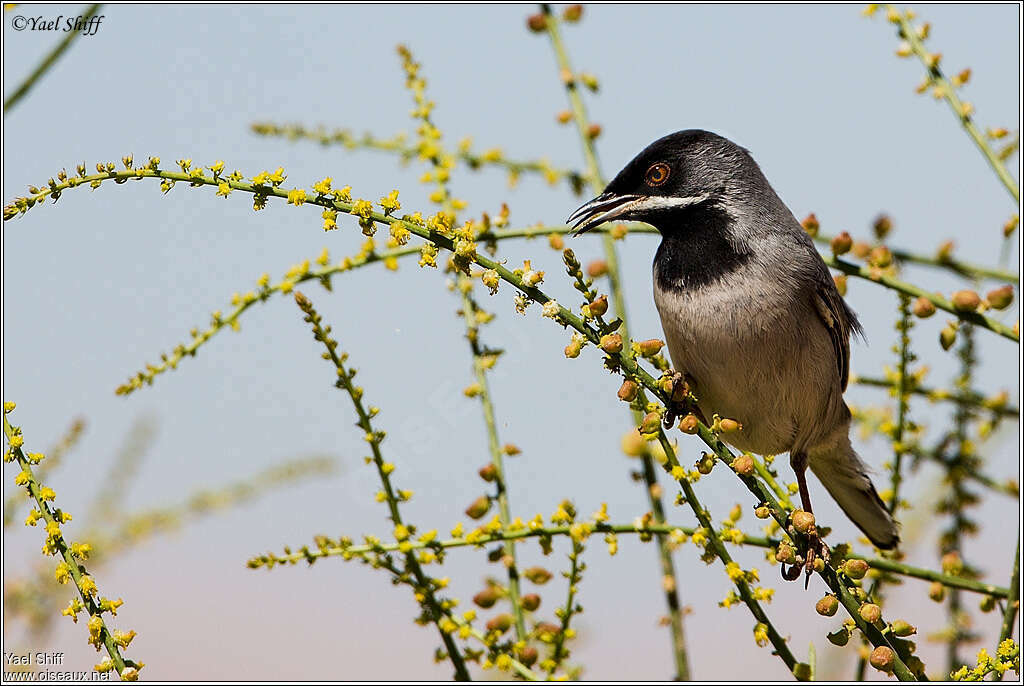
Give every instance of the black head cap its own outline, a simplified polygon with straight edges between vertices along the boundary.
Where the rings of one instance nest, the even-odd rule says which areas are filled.
[[[657,226],[659,217],[699,205],[728,203],[735,197],[755,195],[767,186],[761,171],[745,149],[714,133],[697,129],[689,129],[670,134],[651,143],[620,171],[601,195],[578,209],[569,219],[580,233],[612,219],[646,221]]]

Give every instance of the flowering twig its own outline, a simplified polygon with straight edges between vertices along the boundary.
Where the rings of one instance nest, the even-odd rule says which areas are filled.
[[[84,609],[88,615],[89,643],[99,650],[104,647],[109,658],[96,665],[96,671],[103,672],[115,670],[122,680],[136,680],[143,664],[124,659],[120,650],[128,647],[136,632],[110,631],[102,615],[106,612],[116,615],[117,609],[124,601],[112,601],[99,595],[96,583],[82,563],[88,555],[91,546],[83,543],[66,543],[60,526],[71,520],[71,515],[51,505],[55,498],[54,489],[41,485],[31,468],[45,456],[23,451],[24,439],[20,427],[13,427],[8,420],[8,415],[16,406],[5,401],[3,409],[4,432],[10,448],[4,454],[4,462],[16,462],[22,470],[15,479],[16,485],[25,487],[35,506],[26,521],[26,525],[35,526],[40,519],[44,522],[47,536],[42,552],[47,556],[58,555],[61,559],[55,571],[57,581],[62,584],[73,581],[81,599],[73,599],[64,613],[77,623],[78,615]]]
[[[419,147],[408,143],[406,134],[401,133],[389,138],[381,138],[369,133],[358,136],[346,129],[338,128],[329,131],[323,128],[310,129],[298,124],[282,125],[267,122],[259,122],[251,124],[251,130],[256,134],[269,137],[283,137],[290,140],[303,139],[315,141],[323,145],[340,145],[348,149],[368,149],[396,153],[403,160],[409,160],[419,155]],[[520,160],[508,158],[500,148],[488,148],[481,152],[473,152],[469,139],[461,141],[453,156],[473,170],[489,167],[499,167],[508,171],[512,182],[523,173],[533,173],[541,175],[549,184],[553,185],[565,180],[577,194],[582,187],[583,179],[581,172],[569,169],[554,167],[546,159],[532,160]]]
[[[985,138],[972,119],[973,106],[962,101],[957,94],[955,86],[943,73],[939,65],[941,55],[930,53],[922,42],[928,33],[928,25],[924,24],[921,28],[914,27],[907,13],[901,13],[891,5],[885,5],[887,19],[897,26],[899,36],[919,59],[927,70],[927,81],[924,88],[931,86],[934,93],[946,101],[964,129],[986,159],[1016,203],[1020,202],[1019,190],[1017,184],[998,155],[992,150]]]
[[[354,371],[344,365],[345,354],[338,355],[336,341],[330,337],[330,327],[321,326],[321,319],[308,299],[301,292],[295,292],[295,300],[306,316],[304,320],[311,324],[316,339],[326,348],[325,357],[333,363],[337,372],[337,386],[348,393],[358,417],[358,425],[363,431],[372,451],[372,460],[378,472],[397,537],[408,538],[414,531],[403,523],[399,508],[400,499],[407,499],[397,494],[390,477],[395,465],[384,461],[380,447],[385,434],[374,429],[370,418],[376,414],[375,407],[368,410],[364,407],[362,389],[355,386],[353,382]],[[463,656],[450,633],[441,627],[441,621],[444,616],[441,602],[435,597],[435,590],[443,587],[438,580],[429,578],[423,571],[415,555],[410,550],[404,554],[406,572],[412,573],[416,583],[411,584],[429,620],[436,624],[440,635],[455,670],[456,679],[463,681],[470,679]]]

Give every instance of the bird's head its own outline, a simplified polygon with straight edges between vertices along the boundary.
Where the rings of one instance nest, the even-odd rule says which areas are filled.
[[[578,208],[567,221],[578,235],[611,220],[642,221],[653,225],[664,233],[666,228],[675,224],[672,219],[700,207],[716,207],[728,211],[742,188],[746,194],[766,184],[760,171],[745,149],[718,135],[702,130],[684,130],[666,136],[652,143],[626,165],[608,185],[602,194]]]

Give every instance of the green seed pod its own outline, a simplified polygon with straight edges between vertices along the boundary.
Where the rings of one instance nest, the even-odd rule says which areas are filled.
[[[944,350],[949,350],[956,341],[957,329],[953,324],[949,324],[940,331],[940,344]]]
[[[500,597],[500,593],[496,587],[491,586],[473,595],[473,602],[480,607],[486,609],[492,607]]]
[[[527,20],[527,24],[528,28],[531,32],[538,33],[545,31],[547,26],[547,21],[545,16],[541,13],[537,13],[529,16]]]
[[[986,299],[991,307],[998,310],[1002,310],[1008,307],[1013,301],[1014,296],[1013,287],[1009,285],[1004,286],[993,290],[986,295]]]
[[[507,613],[503,613],[494,617],[486,623],[486,627],[488,631],[498,631],[502,634],[511,627],[514,621],[513,617]]]
[[[815,608],[818,614],[829,617],[834,616],[838,610],[839,602],[835,595],[831,594],[826,594],[823,598],[818,601]]]
[[[465,514],[472,519],[480,519],[488,512],[491,506],[490,499],[486,496],[480,496],[470,504],[465,511]]]
[[[820,228],[820,224],[814,213],[810,213],[801,223],[801,224],[806,233],[812,237],[812,238],[816,236]]]
[[[528,611],[534,611],[541,605],[541,599],[539,595],[535,594],[528,594],[521,597],[521,603],[523,608]]]
[[[493,482],[497,476],[497,469],[494,464],[487,464],[479,469],[478,474],[485,482]]]
[[[632,402],[636,397],[640,388],[637,383],[630,379],[624,380],[617,393],[619,399],[626,402]]]
[[[538,653],[537,649],[531,646],[525,646],[518,651],[519,661],[527,667],[531,667],[538,660]]]
[[[606,295],[602,295],[589,303],[588,303],[587,307],[591,315],[595,317],[603,316],[608,311],[608,300]]]
[[[601,349],[610,354],[616,354],[621,352],[623,348],[623,342],[620,334],[614,333],[616,334],[607,334],[600,339],[600,345]]]
[[[795,530],[802,534],[806,534],[810,532],[814,526],[815,522],[814,514],[801,510],[797,510],[793,512],[791,520]]]
[[[734,459],[731,466],[739,474],[748,476],[754,472],[754,465],[753,458],[749,455],[742,455]]]
[[[778,548],[776,554],[776,560],[782,563],[791,564],[795,563],[796,560],[795,551],[793,547],[785,543],[781,543]]]
[[[849,559],[844,562],[842,570],[849,578],[858,580],[864,578],[870,568],[866,561],[858,559]]]
[[[935,314],[937,308],[930,300],[923,296],[919,296],[914,302],[912,308],[913,313],[918,317],[922,319],[928,318]]]
[[[942,602],[944,599],[946,590],[944,585],[940,582],[936,581],[931,584],[929,590],[929,597],[936,602]]]
[[[656,412],[649,412],[644,417],[640,429],[641,434],[648,434],[657,433],[661,424],[661,416]]]
[[[567,6],[563,12],[563,19],[567,22],[573,23],[579,21],[583,13],[583,5],[578,4]]]
[[[771,513],[770,509],[766,506],[762,505],[755,509],[755,516],[759,519],[766,519],[770,517]]]
[[[970,312],[976,311],[982,300],[976,291],[970,290],[961,290],[956,292],[952,296],[951,301],[955,309],[959,311]]]
[[[710,474],[715,464],[715,459],[713,455],[703,452],[701,458],[696,463],[696,467],[698,472],[703,475]]]
[[[904,620],[898,620],[892,623],[892,633],[899,637],[907,637],[916,634],[917,631],[915,627]]]
[[[552,573],[540,566],[534,566],[523,571],[523,576],[535,584],[542,585],[552,578]]]
[[[650,339],[636,343],[637,344],[640,354],[645,357],[651,357],[658,354],[664,345],[664,342],[658,339]]]
[[[848,232],[844,231],[832,239],[830,245],[833,255],[840,256],[847,253],[852,249],[853,243],[852,238]]]
[[[873,624],[881,619],[882,614],[881,609],[878,605],[871,603],[866,603],[861,605],[858,611],[859,614],[862,619],[867,622]]]
[[[874,235],[880,240],[886,238],[891,231],[893,226],[892,221],[887,215],[882,214],[876,218],[873,224]]]
[[[871,652],[869,660],[871,665],[878,670],[890,674],[893,672],[896,657],[894,652],[889,646],[878,646]]]
[[[699,419],[692,413],[683,417],[680,422],[679,427],[684,433],[691,434],[697,434]]]

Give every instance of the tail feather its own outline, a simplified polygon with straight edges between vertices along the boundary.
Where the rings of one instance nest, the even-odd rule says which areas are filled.
[[[848,439],[843,439],[839,445],[828,451],[809,451],[809,466],[850,520],[878,547],[884,549],[894,549],[899,543],[898,525],[878,495],[868,475],[868,469],[851,446]]]

